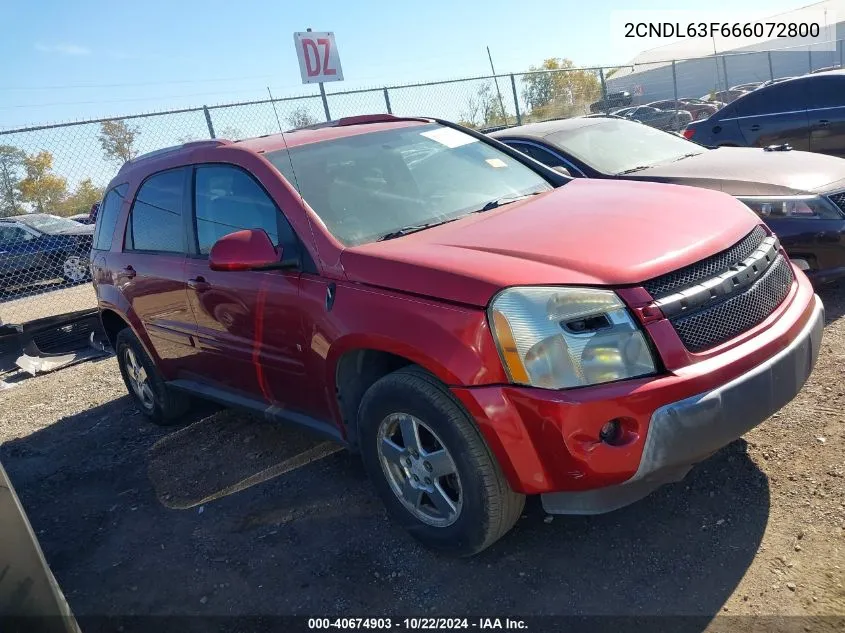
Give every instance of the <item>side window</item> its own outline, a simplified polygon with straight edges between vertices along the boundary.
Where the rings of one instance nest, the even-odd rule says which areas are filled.
[[[29,233],[17,226],[0,226],[0,244],[15,245],[13,244],[25,241],[30,235]]]
[[[243,229],[264,229],[274,244],[289,247],[296,243],[292,230],[279,209],[257,182],[242,169],[230,166],[197,166],[195,180],[195,224],[198,252],[206,256],[215,242],[223,236]]]
[[[128,188],[128,184],[122,184],[110,190],[105,196],[98,211],[94,239],[94,249],[103,250],[109,250],[111,247],[118,217],[121,205],[126,195]]]
[[[839,107],[845,105],[843,98],[845,94],[845,76],[839,75],[821,75],[808,80],[810,96],[810,101],[809,108],[813,109]]]
[[[562,161],[551,153],[539,147],[525,143],[511,142],[509,145],[515,149],[548,166],[553,167],[563,165]]]
[[[184,169],[177,169],[153,175],[144,182],[137,193],[129,218],[124,248],[131,250],[183,253],[183,232],[182,215],[184,180]]]
[[[806,96],[807,85],[805,80],[790,80],[748,93],[733,102],[738,117],[765,115],[806,109],[807,105]]]

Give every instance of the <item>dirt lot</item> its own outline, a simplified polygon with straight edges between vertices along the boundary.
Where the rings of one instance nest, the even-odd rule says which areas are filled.
[[[31,288],[25,293],[0,301],[0,322],[10,324],[18,324],[37,319],[79,310],[83,310],[96,307],[96,296],[92,284],[88,282],[73,286],[58,282],[50,283],[46,282],[40,286]]]
[[[600,517],[546,518],[536,501],[529,504],[517,527],[493,548],[471,560],[451,560],[430,554],[388,521],[356,458],[332,446],[240,414],[198,410],[183,428],[165,431],[145,424],[126,394],[112,357],[23,381],[0,393],[2,416],[0,457],[15,484],[54,571],[76,614],[134,614],[485,615],[598,614],[621,615],[673,614],[700,615],[686,630],[772,630],[773,622],[804,623],[806,619],[779,618],[761,628],[759,618],[710,618],[716,615],[845,616],[845,364],[845,289],[823,292],[829,321],[818,366],[801,395],[778,415],[693,470],[684,482],[667,487],[634,506]],[[835,630],[845,619],[820,618],[793,630]]]

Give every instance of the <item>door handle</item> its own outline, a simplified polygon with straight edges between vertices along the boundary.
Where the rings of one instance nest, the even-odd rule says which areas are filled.
[[[130,279],[135,278],[137,274],[134,268],[130,265],[120,270],[118,274],[119,277],[125,277]]]
[[[830,121],[828,120],[819,120],[818,123],[818,127],[826,127],[829,125]]]
[[[210,289],[211,285],[201,276],[197,276],[199,277],[189,279],[187,282],[188,287],[200,293]]]
[[[756,124],[753,125],[749,127],[750,130],[755,132],[760,130],[760,125]]]

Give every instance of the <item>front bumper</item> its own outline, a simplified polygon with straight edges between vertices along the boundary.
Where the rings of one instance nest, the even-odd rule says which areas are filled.
[[[785,349],[767,361],[723,386],[658,408],[652,415],[639,468],[633,477],[623,484],[590,491],[551,493],[542,495],[543,508],[550,513],[573,514],[592,514],[606,512],[622,507],[642,498],[661,485],[682,479],[693,465],[739,437],[785,406],[800,390],[813,369],[819,353],[824,322],[824,310],[821,302],[816,296],[812,318],[798,337]]]
[[[550,508],[553,504],[570,513],[581,504],[582,512],[606,511],[642,497],[662,483],[683,477],[692,465],[757,424],[796,394],[816,358],[824,311],[805,276],[796,270],[796,283],[787,299],[768,319],[745,334],[707,353],[688,354],[671,325],[665,319],[647,326],[667,369],[658,376],[567,390],[548,390],[512,385],[497,385],[451,388],[474,420],[512,487],[517,492],[545,495]],[[698,430],[685,430],[674,439],[676,458],[657,463],[655,449],[670,446],[665,431],[650,432],[667,424],[666,411],[674,411],[672,421],[682,417],[681,425],[698,423]],[[805,349],[807,344],[813,349],[809,365],[795,370],[797,378],[787,384],[774,370],[776,359],[798,357],[785,351]],[[613,419],[625,428],[624,441],[610,444],[599,439],[602,426]],[[764,389],[766,381],[778,379],[759,406],[742,404],[745,399],[760,400],[754,388]],[[717,401],[736,412],[710,420],[701,410],[713,412]],[[688,421],[678,404],[700,403]],[[724,392],[726,388],[740,383],[748,388]],[[785,371],[781,362],[777,362],[777,372]],[[753,381],[758,372],[769,372]],[[563,493],[571,500],[565,507]],[[579,498],[571,495],[591,493]],[[682,448],[689,437],[688,449]]]

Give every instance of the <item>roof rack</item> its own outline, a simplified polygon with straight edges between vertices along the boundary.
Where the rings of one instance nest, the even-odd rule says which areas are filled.
[[[363,124],[387,122],[406,121],[418,121],[427,123],[433,121],[433,119],[420,117],[400,117],[390,114],[367,114],[363,115],[352,116],[292,129],[286,132],[292,132],[306,130],[315,130],[336,127],[340,127]]]
[[[191,141],[176,145],[163,148],[139,155],[124,164],[119,171],[123,171],[127,167],[135,165],[143,161],[173,153],[179,150],[206,147],[217,147],[230,144],[232,141],[221,139],[208,139],[210,140]]]

